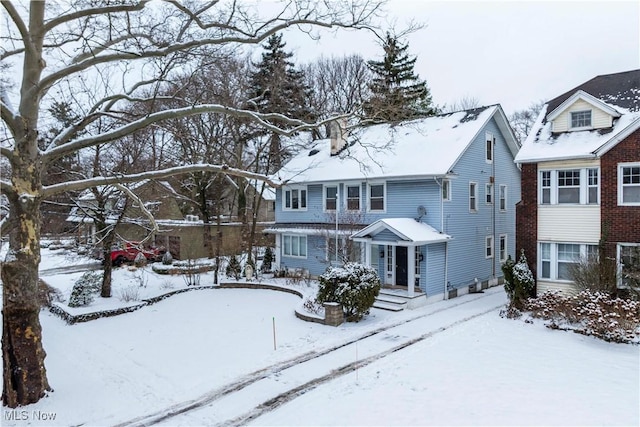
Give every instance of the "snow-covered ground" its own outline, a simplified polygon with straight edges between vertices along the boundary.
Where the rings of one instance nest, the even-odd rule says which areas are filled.
[[[49,380],[55,391],[37,404],[11,411],[3,410],[2,425],[218,425],[640,425],[640,346],[612,344],[569,332],[552,331],[541,325],[499,318],[499,307],[507,301],[501,289],[495,288],[480,294],[469,295],[401,313],[391,313],[374,309],[362,322],[333,327],[299,321],[292,312],[302,301],[292,294],[254,289],[205,289],[179,294],[135,312],[70,326],[45,310],[40,314]],[[50,266],[55,264],[48,251],[43,251]]]

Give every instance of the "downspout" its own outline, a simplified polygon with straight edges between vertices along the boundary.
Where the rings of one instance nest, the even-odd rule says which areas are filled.
[[[448,245],[449,241],[445,241],[445,264],[444,285],[444,300],[448,300]]]
[[[496,263],[499,259],[499,253],[497,257],[495,253],[496,245],[499,250],[499,242],[496,238],[496,211],[497,203],[495,203],[496,196],[497,194],[499,198],[499,188],[496,188],[497,183],[496,174],[496,170],[495,166],[497,158],[495,147],[495,143],[496,139],[495,136],[492,136],[492,154],[493,158],[492,165],[493,195],[492,218],[493,243],[494,247],[493,250],[492,275],[492,279],[496,280]]]

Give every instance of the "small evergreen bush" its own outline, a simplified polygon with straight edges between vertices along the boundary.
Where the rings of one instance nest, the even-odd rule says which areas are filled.
[[[226,268],[226,276],[230,277],[234,277],[236,280],[240,280],[240,275],[242,270],[239,262],[236,256],[235,255],[230,257],[230,259],[228,264]]]
[[[343,268],[335,267],[329,267],[323,275],[319,276],[319,286],[316,300],[321,304],[325,302],[336,302],[341,304],[347,320],[351,322],[360,320],[365,315],[369,313],[369,310],[374,303],[380,289],[381,283],[376,271],[372,268],[358,263],[346,263]]]
[[[527,298],[534,296],[535,286],[535,280],[533,274],[529,268],[527,259],[522,249],[520,260],[514,264],[513,260],[509,257],[501,267],[504,274],[505,282],[504,286],[509,298],[510,306],[518,310],[522,310]]]
[[[173,263],[173,258],[170,252],[168,251],[164,253],[162,257],[162,264],[165,265],[172,265]]]
[[[85,272],[74,284],[69,301],[69,307],[81,307],[89,305],[94,299],[96,295],[100,292],[102,283],[102,272]]]
[[[261,268],[262,272],[270,272],[272,269],[272,265],[274,260],[274,256],[273,252],[270,247],[266,247],[263,259]]]
[[[139,252],[136,256],[134,260],[134,266],[138,268],[141,268],[146,266],[147,264],[147,259],[142,252]]]

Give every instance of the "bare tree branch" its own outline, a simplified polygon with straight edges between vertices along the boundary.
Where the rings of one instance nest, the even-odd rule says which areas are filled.
[[[119,4],[112,6],[108,6],[81,10],[65,15],[63,15],[51,20],[44,25],[44,31],[47,32],[60,25],[80,18],[118,12],[129,12],[142,10],[151,0],[141,0],[139,3],[131,5],[125,5]]]
[[[231,168],[226,165],[198,164],[192,164],[153,171],[149,171],[135,174],[110,176],[102,176],[74,181],[70,181],[43,187],[42,194],[44,198],[66,191],[80,191],[89,188],[104,185],[111,185],[119,183],[128,183],[141,181],[147,179],[157,179],[177,175],[196,172],[204,172],[223,173],[229,175],[242,177],[266,182],[270,187],[278,188],[286,182],[274,181],[265,175],[249,172],[243,169]]]
[[[145,238],[141,239],[139,243],[141,246],[148,240],[152,237],[153,233],[157,233],[159,231],[159,227],[153,215],[146,207],[143,201],[132,191],[128,187],[116,183],[114,186],[125,193],[131,198],[138,203],[139,207],[142,212],[149,220],[151,224],[151,229]]]
[[[34,52],[34,48],[31,42],[29,32],[24,22],[15,8],[13,4],[10,0],[3,0],[1,3],[4,8],[6,9],[9,16],[17,28],[20,33],[22,40],[24,44],[24,48],[30,52]]]

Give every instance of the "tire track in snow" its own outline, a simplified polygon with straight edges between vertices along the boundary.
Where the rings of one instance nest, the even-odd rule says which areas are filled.
[[[264,402],[248,412],[233,419],[216,424],[216,426],[242,426],[246,425],[251,421],[285,404],[327,382],[353,372],[357,369],[361,368],[401,350],[430,338],[435,335],[481,316],[485,315],[498,309],[504,305],[502,304],[484,311],[468,316],[455,322],[406,341],[392,348],[366,358],[342,366],[334,370],[330,373],[307,382]]]
[[[251,385],[303,363],[315,360],[362,340],[375,336],[397,327],[486,298],[497,293],[495,292],[486,292],[481,296],[454,304],[444,306],[428,313],[422,314],[369,331],[341,343],[319,351],[308,352],[301,355],[253,372],[235,381],[213,390],[194,399],[181,402],[153,413],[135,418],[115,425],[115,427],[138,427],[149,426],[203,407],[232,394],[238,392]],[[467,321],[496,309],[504,305],[502,302],[499,306],[493,307],[488,311],[465,318],[452,324],[410,340],[391,349],[378,354],[383,354],[379,358],[396,351],[423,340],[447,328]],[[319,385],[341,375],[336,373],[318,378],[282,394],[271,400],[276,400],[290,394],[294,396],[273,407],[272,409]],[[351,371],[353,363],[344,366],[337,370],[346,373]],[[377,359],[373,359],[364,365],[360,364],[378,355],[358,361],[358,367],[368,364]],[[303,391],[293,392],[299,388],[307,386]],[[316,385],[309,384],[319,381]]]

